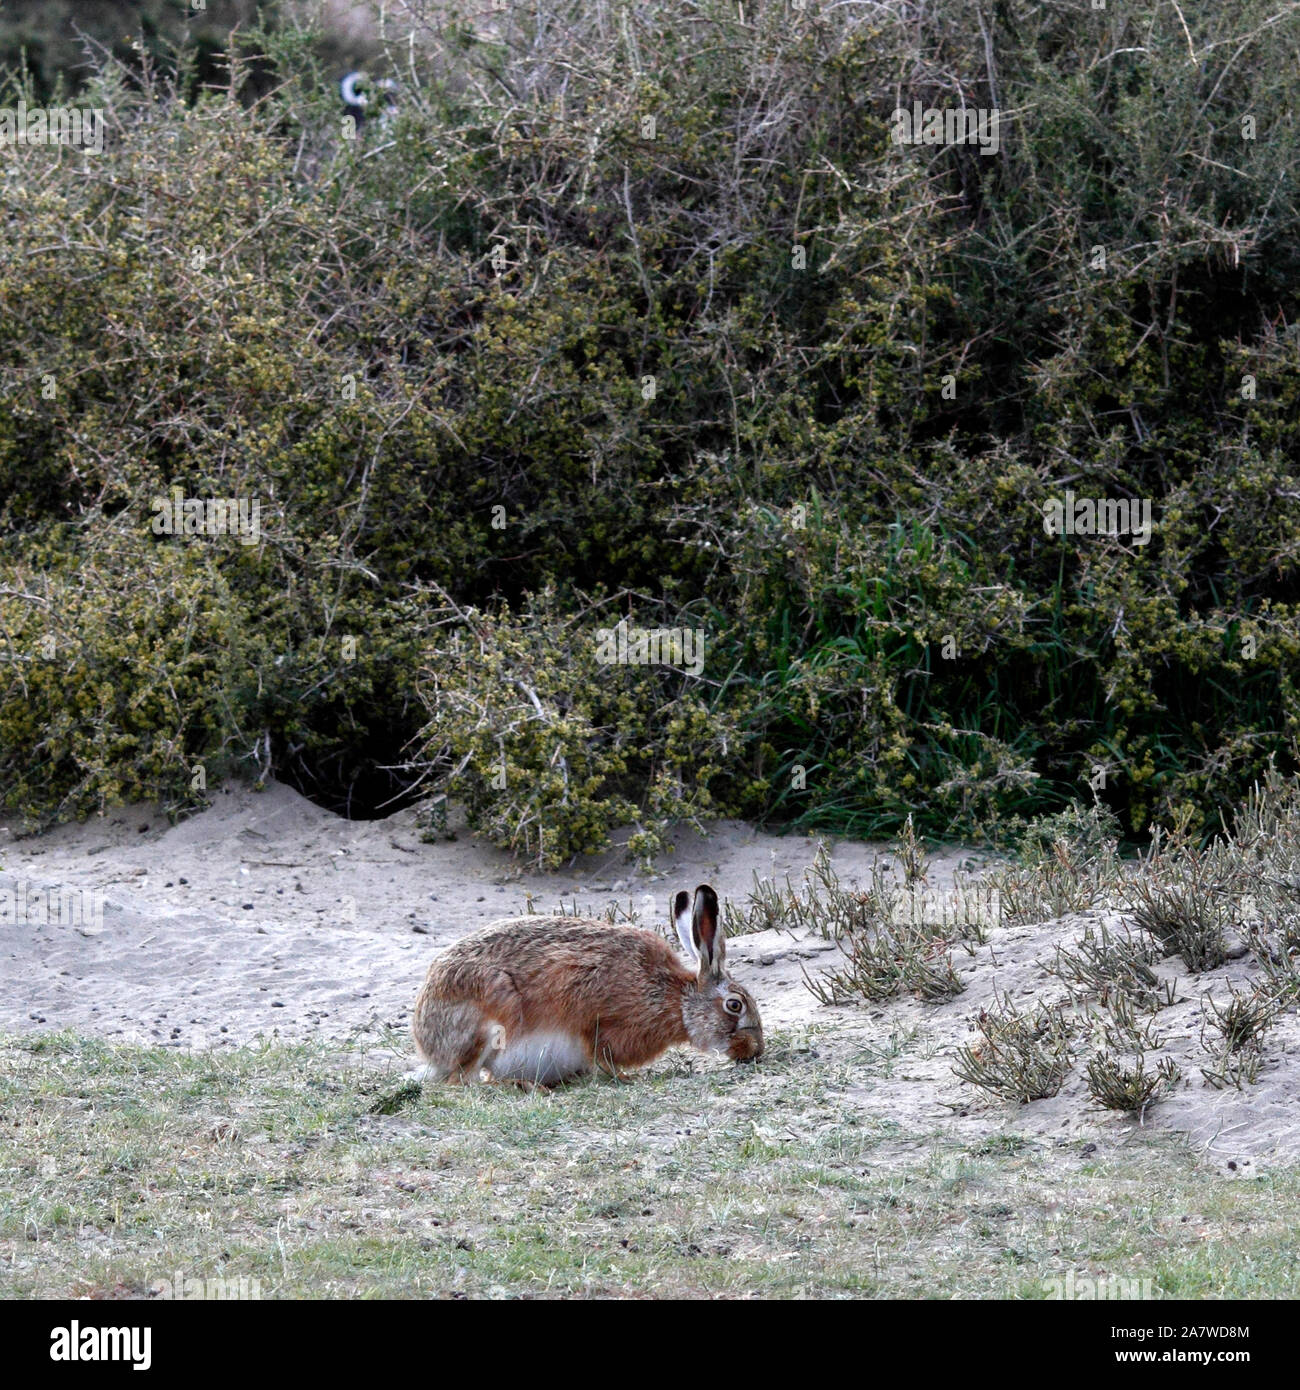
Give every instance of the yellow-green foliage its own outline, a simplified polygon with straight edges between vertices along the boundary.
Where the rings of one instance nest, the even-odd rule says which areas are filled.
[[[408,787],[445,787],[498,842],[552,864],[634,822],[648,854],[667,816],[717,810],[875,834],[913,816],[930,833],[1062,805],[1094,781],[1130,833],[1160,819],[1197,829],[1300,736],[1300,338],[1299,128],[1289,115],[1300,19],[1255,0],[1048,9],[1013,0],[986,15],[987,42],[958,7],[934,7],[907,30],[862,7],[646,3],[609,28],[586,0],[549,0],[538,15],[520,5],[490,42],[452,5],[394,58],[399,116],[342,139],[334,81],[305,32],[250,29],[232,48],[263,62],[109,58],[76,99],[108,113],[105,152],[15,146],[0,190],[0,798],[35,815],[79,814],[123,795],[190,799],[193,764],[278,773],[338,809],[374,810]],[[621,612],[648,626],[704,628],[705,678],[593,665],[591,630]],[[168,491],[261,503],[257,544],[152,536],[149,503]],[[995,73],[1003,148],[899,147],[889,138],[894,105],[990,107]],[[1046,534],[1041,508],[1069,488],[1081,497],[1149,500],[1152,541]],[[54,620],[64,635],[56,674],[33,655]],[[16,75],[5,99],[40,95]]]
[[[442,785],[468,808],[471,824],[505,848],[547,867],[557,867],[575,853],[606,847],[611,826],[637,824],[629,846],[635,854],[654,855],[669,822],[711,815],[716,804],[709,788],[726,770],[727,747],[738,737],[731,720],[710,710],[701,681],[684,671],[658,666],[602,663],[601,652],[620,615],[607,607],[573,615],[559,610],[553,590],[527,600],[518,615],[450,608],[436,639],[427,646],[418,692],[429,717],[421,736],[426,755],[453,771]]]
[[[0,591],[0,779],[10,805],[33,814],[85,815],[122,801],[160,795],[175,805],[202,802],[190,789],[196,763],[217,754],[239,703],[243,640],[239,615],[213,567],[199,550],[187,546],[157,547],[134,531],[104,528],[92,542],[75,549],[50,542],[28,546],[24,562],[5,566]],[[206,776],[222,770],[209,764]]]

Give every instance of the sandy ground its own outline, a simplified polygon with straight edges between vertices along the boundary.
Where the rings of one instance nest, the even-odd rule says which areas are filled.
[[[539,911],[551,912],[561,900],[598,912],[615,900],[640,912],[645,926],[664,921],[670,892],[710,880],[723,895],[743,899],[754,874],[799,877],[816,850],[812,840],[764,835],[736,822],[716,823],[707,838],[687,831],[656,875],[639,875],[620,849],[587,859],[575,874],[522,874],[508,857],[462,829],[454,839],[423,843],[414,809],[371,822],[342,821],[281,784],[259,793],[238,786],[219,790],[210,809],[174,827],[150,807],[135,807],[24,839],[11,823],[0,822],[0,891],[13,893],[19,921],[7,927],[0,992],[0,1030],[70,1027],[115,1039],[196,1047],[247,1042],[264,1035],[290,1040],[349,1037],[390,1026],[406,1031],[416,990],[437,948],[496,918],[524,914],[531,894]],[[826,943],[769,942],[766,933],[731,942],[730,959],[737,972],[765,993],[765,1019],[777,1025],[806,1020],[819,1008],[807,991],[769,988],[798,978],[797,960],[825,952]],[[836,865],[850,875],[866,873],[871,847],[853,844],[837,851]],[[61,896],[70,896],[83,921],[60,921]]]
[[[663,922],[670,891],[708,881],[725,897],[743,901],[755,874],[800,882],[817,849],[811,838],[770,836],[734,821],[713,824],[707,837],[685,831],[653,876],[638,875],[619,848],[584,861],[574,872],[544,876],[521,873],[506,856],[461,830],[453,839],[423,843],[414,809],[371,823],[343,821],[275,783],[260,794],[239,786],[217,791],[210,809],[174,827],[153,808],[137,807],[31,838],[0,821],[0,925],[0,1032],[69,1028],[114,1040],[197,1048],[246,1043],[261,1038],[359,1040],[397,1072],[415,1063],[406,1033],[416,990],[437,949],[489,920],[525,913],[530,893],[542,912],[562,899],[598,911],[615,899],[640,911],[645,925]],[[848,1092],[853,1103],[920,1136],[945,1129],[973,1138],[1003,1130],[1118,1145],[1134,1132],[1136,1120],[1089,1109],[1083,1068],[1076,1066],[1058,1096],[1021,1107],[986,1101],[951,1074],[956,1050],[974,1038],[973,1019],[997,991],[1019,1005],[1062,997],[1065,988],[1045,970],[1057,946],[1075,939],[1088,918],[1083,914],[1040,925],[995,928],[973,955],[954,954],[967,990],[938,1007],[907,999],[879,1006],[824,1007],[804,986],[801,975],[836,962],[832,943],[770,931],[731,939],[727,955],[734,974],[757,996],[767,1030],[794,1028],[810,1045],[844,1060],[899,1048],[897,1065]],[[1287,1014],[1269,1035],[1260,1081],[1243,1092],[1213,1090],[1200,1076],[1202,995],[1259,979],[1248,957],[1190,979],[1175,956],[1161,970],[1178,981],[1179,1003],[1157,1015],[1156,1026],[1184,1075],[1174,1094],[1147,1113],[1146,1126],[1181,1130],[1228,1176],[1251,1176],[1270,1163],[1300,1159],[1300,1018]],[[831,847],[840,880],[863,881],[882,847],[841,841]],[[944,892],[958,867],[978,865],[978,855],[951,849],[933,856],[927,888]]]

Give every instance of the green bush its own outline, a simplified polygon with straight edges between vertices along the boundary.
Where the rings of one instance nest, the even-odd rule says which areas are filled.
[[[434,788],[461,797],[492,838],[549,864],[636,822],[648,854],[669,815],[720,812],[848,832],[971,833],[979,824],[1061,810],[1092,782],[1129,835],[1161,820],[1204,831],[1268,764],[1300,745],[1300,481],[1297,167],[1300,132],[1288,116],[1300,18],[1259,3],[1056,9],[1010,0],[977,24],[941,8],[909,27],[876,8],[645,4],[608,25],[580,0],[545,0],[478,20],[445,6],[417,7],[409,44],[370,46],[373,73],[398,80],[398,117],[345,138],[326,40],[275,13],[202,69],[198,38],[163,62],[164,39],[107,55],[76,97],[108,113],[104,154],[17,146],[0,181],[0,799],[42,819],[145,793],[186,804],[196,760],[287,778],[326,804],[363,815]],[[706,632],[704,677],[595,663],[592,632],[602,613]],[[258,500],[258,543],[153,536],[149,502],[177,487],[185,497]],[[1000,108],[1001,151],[891,144],[894,104]],[[1152,540],[1047,534],[1042,507],[1069,488],[1080,496],[1150,501]],[[53,99],[60,57],[12,76],[4,101]],[[59,679],[38,654],[58,610]]]
[[[201,804],[206,776],[222,772],[228,737],[237,734],[248,692],[242,688],[244,638],[237,609],[203,552],[183,546],[165,549],[132,532],[105,529],[81,549],[52,539],[27,545],[23,561],[5,564],[0,601],[0,774],[9,804],[33,815],[83,816],[123,801],[156,796],[175,806]],[[201,765],[200,785],[190,787]]]
[[[450,604],[438,637],[427,646],[417,692],[429,718],[420,742],[432,767],[453,769],[442,785],[467,807],[470,824],[504,848],[552,869],[576,854],[606,847],[610,826],[637,824],[628,846],[634,854],[651,859],[663,846],[663,832],[674,822],[699,820],[714,813],[713,784],[726,774],[728,747],[736,744],[736,732],[727,716],[711,709],[704,680],[677,667],[609,661],[617,652],[620,621],[633,641],[639,625],[598,604],[579,615],[559,610],[554,589],[526,599],[520,612],[484,613]]]

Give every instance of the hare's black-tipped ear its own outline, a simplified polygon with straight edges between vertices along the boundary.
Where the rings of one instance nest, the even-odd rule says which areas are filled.
[[[688,892],[681,890],[670,899],[670,917],[683,947],[689,957],[694,958],[698,955],[693,939],[692,929],[691,900]]]
[[[719,978],[723,973],[725,950],[725,943],[719,924],[719,907],[717,895],[709,885],[701,885],[696,889],[691,918],[691,929],[692,941],[699,960],[699,975],[701,979],[708,977]]]

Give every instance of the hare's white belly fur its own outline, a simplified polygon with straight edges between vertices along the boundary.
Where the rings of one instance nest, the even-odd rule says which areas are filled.
[[[510,1038],[495,1057],[489,1059],[487,1064],[493,1079],[526,1081],[541,1084],[552,1084],[588,1070],[590,1063],[585,1047],[579,1039],[561,1031],[537,1030]]]

